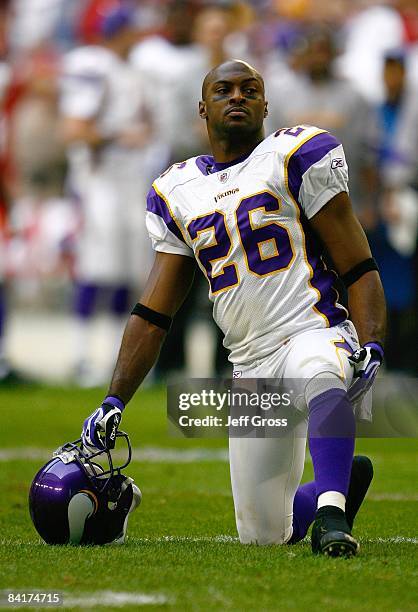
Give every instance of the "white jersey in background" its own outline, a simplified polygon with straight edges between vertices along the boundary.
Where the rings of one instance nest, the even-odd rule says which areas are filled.
[[[183,158],[194,154],[201,149],[195,147],[200,137],[196,127],[201,122],[197,112],[201,91],[201,84],[206,74],[211,68],[207,52],[197,44],[181,45],[175,45],[160,36],[150,36],[136,45],[130,55],[130,60],[132,64],[146,79],[149,89],[152,93],[152,110],[156,126],[157,138],[161,144],[166,146],[166,159],[164,165],[158,169],[158,174],[179,153]]]
[[[154,182],[147,201],[147,226],[155,251],[194,256],[209,282],[209,297],[213,303],[214,319],[225,334],[224,344],[230,351],[230,362],[243,364],[268,355],[289,339],[304,331],[335,326],[346,319],[348,313],[337,301],[338,295],[333,286],[335,274],[327,270],[321,258],[321,251],[307,222],[335,195],[348,189],[348,170],[342,146],[330,133],[312,126],[300,126],[280,130],[265,139],[248,156],[231,164],[216,164],[211,156],[200,156],[174,165]]]
[[[8,128],[7,121],[2,108],[3,102],[6,92],[11,80],[11,67],[5,62],[0,60],[0,162],[6,156],[7,146],[7,136]],[[1,207],[4,202],[0,202],[0,283],[2,282],[4,273],[6,254],[3,221],[4,223]]]
[[[79,279],[90,282],[123,284],[137,278],[138,270],[143,271],[145,281],[148,265],[142,265],[147,257],[147,240],[144,221],[145,195],[151,177],[148,169],[152,161],[152,144],[136,148],[119,145],[111,139],[146,119],[147,105],[145,97],[146,86],[137,71],[128,63],[111,51],[101,46],[85,46],[69,52],[64,59],[61,86],[60,112],[63,116],[85,120],[94,120],[104,138],[109,137],[109,143],[94,151],[85,144],[80,142],[69,149],[70,168],[69,179],[70,188],[80,199],[82,205],[83,223],[76,273]]]

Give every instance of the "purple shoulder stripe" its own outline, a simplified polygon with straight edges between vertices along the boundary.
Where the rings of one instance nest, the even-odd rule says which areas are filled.
[[[295,200],[299,202],[299,193],[304,173],[314,164],[323,158],[327,153],[341,144],[334,136],[327,132],[323,132],[314,136],[303,144],[300,148],[296,150],[290,158],[288,165],[288,186]]]
[[[147,203],[146,210],[155,214],[161,217],[164,221],[170,231],[180,240],[185,243],[184,238],[178,226],[174,220],[171,214],[167,204],[164,200],[156,191],[152,186],[147,196]]]

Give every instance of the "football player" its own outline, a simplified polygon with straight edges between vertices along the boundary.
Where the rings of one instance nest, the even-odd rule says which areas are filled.
[[[101,378],[91,367],[88,353],[91,324],[100,295],[109,297],[115,340],[111,345],[118,346],[121,334],[121,319],[128,311],[129,293],[133,286],[143,285],[151,263],[147,247],[147,239],[144,218],[144,202],[148,186],[149,149],[152,129],[149,120],[149,104],[146,98],[146,83],[128,61],[128,55],[137,37],[135,7],[125,0],[89,0],[81,18],[80,29],[87,44],[72,50],[64,57],[61,84],[60,110],[62,118],[62,136],[68,148],[69,167],[68,186],[81,212],[81,228],[76,245],[75,275],[76,279],[74,356],[76,376],[81,385],[88,386],[100,383]],[[143,277],[133,270],[133,263],[139,261]],[[112,358],[109,367],[114,367]]]
[[[125,406],[156,360],[172,319],[188,292],[197,262],[208,281],[214,317],[223,332],[236,376],[303,380],[302,399],[308,411],[308,422],[282,438],[230,438],[230,469],[238,532],[241,543],[275,544],[292,543],[302,539],[313,519],[312,551],[336,556],[357,554],[358,544],[351,534],[352,523],[373,475],[368,458],[354,458],[355,419],[350,398],[359,402],[367,392],[382,361],[385,326],[385,303],[381,281],[363,231],[352,210],[348,192],[348,172],[342,145],[327,131],[308,125],[280,129],[265,139],[263,123],[268,111],[262,76],[248,64],[234,59],[215,68],[205,77],[199,114],[206,123],[213,155],[204,155],[174,165],[154,182],[147,200],[147,226],[157,256],[145,290],[126,327],[113,379],[105,402],[84,422],[83,439],[87,448],[111,445]],[[333,288],[334,274],[325,269],[317,236],[321,239],[347,289],[350,319]],[[304,466],[306,434],[313,462],[315,481],[298,489]]]
[[[8,191],[5,178],[8,174],[8,151],[6,146],[7,140],[8,119],[5,109],[5,102],[11,79],[11,67],[4,61],[0,61],[0,383],[13,381],[14,375],[11,371],[10,365],[6,356],[5,343],[6,309],[6,293],[4,284],[6,253],[6,227],[7,211],[9,200]]]

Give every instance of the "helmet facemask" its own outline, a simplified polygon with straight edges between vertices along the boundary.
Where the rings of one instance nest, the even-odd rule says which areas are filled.
[[[54,452],[53,459],[38,472],[31,486],[29,501],[31,517],[38,532],[48,544],[104,544],[113,542],[122,543],[125,539],[129,514],[138,506],[141,500],[141,492],[132,479],[122,474],[122,470],[130,464],[132,453],[129,438],[125,432],[118,432],[117,437],[126,440],[126,450],[122,464],[115,466],[111,452],[107,450],[91,454],[86,453],[82,446],[81,439],[65,444]]]

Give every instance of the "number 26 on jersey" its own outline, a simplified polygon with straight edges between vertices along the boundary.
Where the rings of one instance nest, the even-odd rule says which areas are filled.
[[[264,217],[279,212],[281,203],[279,199],[268,190],[242,199],[235,212],[236,227],[242,248],[244,261],[249,272],[258,277],[263,277],[288,269],[294,258],[291,238],[287,229],[276,221],[268,221],[255,225],[252,217],[256,211],[260,211]],[[213,294],[230,289],[239,284],[238,265],[233,261],[228,261],[232,248],[232,237],[223,212],[217,210],[194,219],[188,224],[187,229],[192,241],[196,241],[201,233],[211,231],[213,236],[211,242],[196,250],[196,256],[205,271]],[[220,269],[215,275],[213,269],[214,264],[222,261]]]

